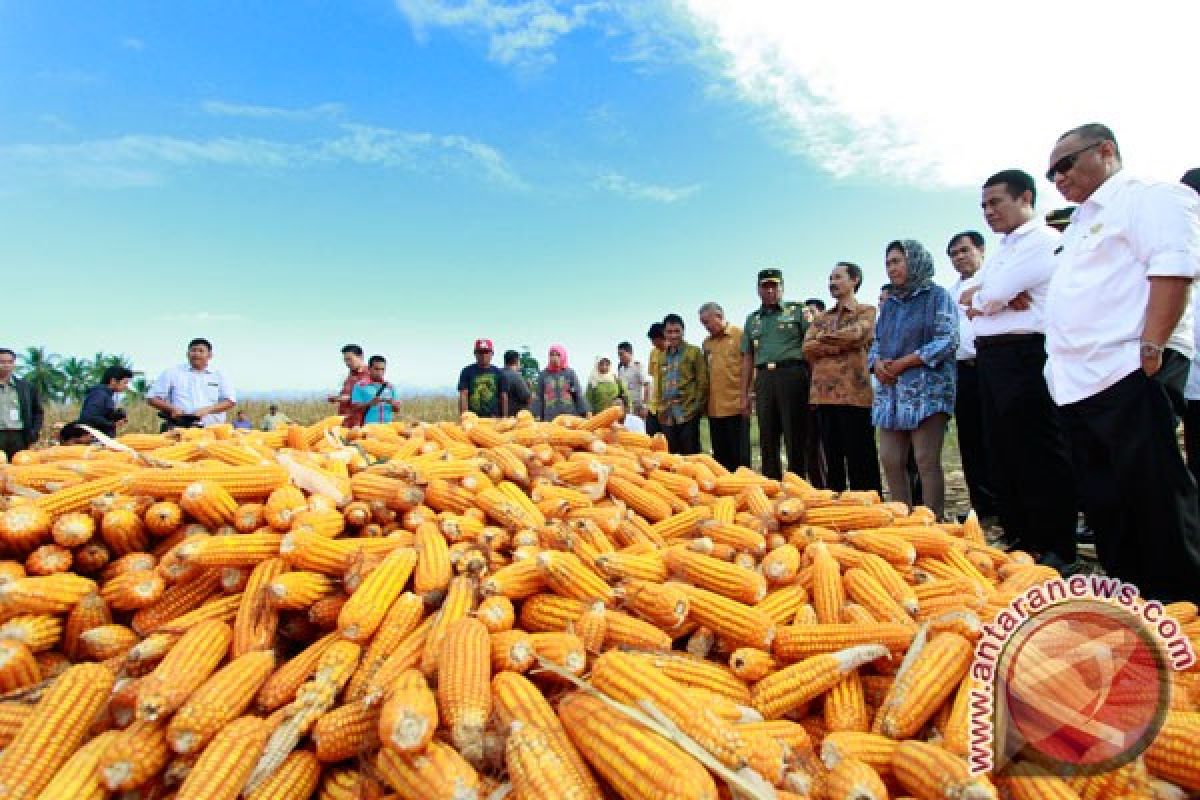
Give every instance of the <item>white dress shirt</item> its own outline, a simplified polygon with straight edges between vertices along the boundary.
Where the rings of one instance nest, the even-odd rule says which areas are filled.
[[[1062,236],[1036,216],[1002,237],[999,247],[989,256],[978,274],[980,288],[973,298],[972,307],[983,314],[972,320],[976,337],[1008,334],[1045,332],[1044,317],[1047,291],[1056,266],[1055,252]],[[1030,308],[1018,311],[1008,307],[1008,303],[1024,290],[1031,296]]]
[[[1184,394],[1186,400],[1200,400],[1200,364],[1197,363],[1200,359],[1200,323],[1194,326],[1194,339],[1195,353],[1190,366],[1189,375]],[[1200,292],[1200,283],[1194,284],[1192,300],[1195,308],[1196,295]]]
[[[977,272],[973,277],[964,280],[961,276],[949,290],[958,312],[959,326],[959,342],[956,354],[956,361],[972,360],[976,357],[976,353],[974,341],[976,333],[972,321],[967,316],[965,307],[958,302],[963,292],[977,285],[979,276]]]
[[[628,431],[645,434],[646,432],[646,426],[644,421],[634,413],[630,412],[626,414],[623,426]]]
[[[168,368],[160,375],[150,393],[150,397],[163,400],[188,414],[197,409],[213,405],[225,399],[236,401],[234,390],[220,371],[211,369],[195,370],[188,363]],[[225,413],[203,415],[201,422],[204,427],[223,423],[227,420]]]
[[[1062,240],[1059,265],[1049,286],[1046,311],[1047,353],[1046,381],[1057,404],[1075,403],[1103,391],[1141,367],[1140,344],[1145,322],[1151,277],[1182,277],[1194,280],[1200,273],[1200,199],[1188,186],[1142,180],[1120,171],[1108,179],[1075,211]],[[1166,345],[1190,359],[1195,353],[1192,302],[1187,307]]]

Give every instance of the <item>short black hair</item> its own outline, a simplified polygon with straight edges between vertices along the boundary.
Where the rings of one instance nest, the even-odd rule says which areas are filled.
[[[15,360],[16,356],[15,351],[6,347],[2,347],[0,350],[0,355],[7,355],[12,356]]]
[[[893,250],[898,250],[907,257],[907,251],[902,240],[894,240],[889,243],[885,249],[885,255]]]
[[[519,363],[520,359],[520,354],[514,350],[506,350],[503,356],[503,362],[506,366]]]
[[[119,381],[132,378],[134,373],[129,369],[123,366],[109,366],[103,371],[100,381],[101,385],[106,385],[113,381]]]
[[[76,439],[80,437],[89,435],[91,434],[79,424],[74,421],[63,426],[59,433],[59,442]]]
[[[347,344],[339,351],[343,354],[351,353],[361,358],[364,354],[363,349],[358,344]]]
[[[826,311],[826,304],[821,299],[813,297],[815,298],[809,298],[805,300],[804,305],[809,306],[815,306],[820,311]]]
[[[192,339],[188,344],[188,349],[199,345],[203,346],[211,352],[213,348],[211,342],[205,338],[198,337]]]
[[[1003,185],[1012,199],[1017,200],[1026,191],[1031,192],[1031,204],[1036,205],[1037,194],[1036,185],[1033,178],[1027,173],[1019,169],[1007,169],[996,173],[987,179],[983,185],[984,189]]]
[[[686,328],[682,317],[676,313],[670,313],[663,317],[662,324],[664,328],[664,333],[666,325],[677,324],[682,328]]]
[[[1200,194],[1200,167],[1188,169],[1181,178],[1181,182]]]
[[[1112,142],[1117,159],[1121,161],[1121,156],[1118,143],[1112,130],[1108,126],[1101,123],[1088,123],[1066,131],[1060,136],[1058,142],[1072,135],[1076,135],[1085,140],[1085,144],[1093,144],[1107,141]]]
[[[665,328],[664,324],[660,322],[658,322],[651,324],[646,335],[650,339],[663,338],[665,335]]]
[[[381,355],[372,355],[368,361],[368,366],[372,366],[378,363],[386,365],[387,361],[385,357]]]
[[[846,261],[840,261],[836,263],[835,267],[844,267],[848,275],[854,283],[854,287],[856,291],[862,286],[863,274],[861,267],[855,263]]]
[[[946,248],[946,254],[950,256],[950,252],[958,241],[965,237],[978,249],[984,249],[985,245],[985,240],[982,234],[974,230],[965,230],[953,235],[948,242]]]
[[[618,353],[623,351],[632,354],[633,348],[630,342],[626,341],[621,341],[617,346]]]

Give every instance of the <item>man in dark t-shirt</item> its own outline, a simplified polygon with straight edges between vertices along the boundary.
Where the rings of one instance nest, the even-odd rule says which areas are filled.
[[[508,398],[505,379],[500,369],[491,364],[494,348],[491,340],[482,338],[475,341],[474,352],[476,363],[467,366],[461,371],[458,385],[460,413],[470,411],[481,417],[500,417],[508,415]]]
[[[508,406],[506,416],[515,416],[518,412],[529,408],[531,401],[531,390],[520,368],[520,354],[514,350],[507,350],[504,355],[504,367],[503,371],[504,385],[504,392],[507,396]]]

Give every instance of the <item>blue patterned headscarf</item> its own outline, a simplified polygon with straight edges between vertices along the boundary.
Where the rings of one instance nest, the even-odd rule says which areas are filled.
[[[898,245],[904,252],[907,264],[907,275],[906,282],[902,285],[893,285],[890,293],[895,296],[906,297],[919,290],[926,288],[932,284],[934,275],[934,264],[932,256],[926,248],[916,240],[907,239],[897,241],[889,245],[886,252],[892,250]]]

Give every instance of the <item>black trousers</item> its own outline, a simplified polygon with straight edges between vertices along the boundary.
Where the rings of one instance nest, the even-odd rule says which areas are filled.
[[[1038,553],[1053,553],[1069,563],[1076,559],[1076,527],[1078,506],[1070,452],[1057,408],[1048,392],[1043,372],[1046,359],[1044,335],[1031,335],[999,341],[990,337],[976,337],[979,384],[990,472],[999,503],[999,517],[1006,534],[1022,548]]]
[[[1164,602],[1185,601],[1200,602],[1200,515],[1197,486],[1186,466],[1176,438],[1177,409],[1182,406],[1182,392],[1190,361],[1176,351],[1166,350],[1162,368],[1152,379],[1139,368],[1117,383],[1092,397],[1060,407],[1088,520],[1096,534],[1098,557],[1108,574],[1138,586],[1143,596]]]
[[[10,461],[16,453],[27,449],[25,434],[23,430],[0,430],[0,451],[4,452]]]
[[[731,472],[742,466],[750,466],[749,440],[747,419],[740,415],[721,417],[708,417],[711,444],[713,456],[721,465]]]
[[[783,471],[780,455],[780,439],[784,442],[788,470],[799,476],[806,476],[805,442],[808,426],[808,400],[810,380],[807,365],[798,364],[770,370],[758,369],[755,380],[756,412],[758,417],[762,472],[767,478],[782,479]]]
[[[667,439],[669,453],[681,455],[693,455],[701,452],[699,431],[700,417],[698,416],[679,424],[667,425],[661,425],[661,429]]]
[[[1187,400],[1184,415],[1184,437],[1186,458],[1188,467],[1197,483],[1200,484],[1200,400]]]
[[[883,491],[874,429],[872,425],[870,408],[841,405],[821,405],[816,419],[827,463],[827,487],[840,492],[846,489]]]
[[[969,362],[960,360],[957,364],[957,385],[955,407],[955,418],[958,442],[965,480],[968,490],[971,506],[980,518],[997,516],[998,506],[991,478],[984,437],[978,368],[974,360]]]
[[[645,420],[646,426],[646,431],[648,435],[653,436],[662,431],[662,427],[658,419],[656,414],[652,412],[648,412]]]
[[[807,430],[805,438],[805,453],[806,477],[813,486],[821,489],[830,488],[828,481],[828,461],[820,431],[821,406],[809,404]]]

